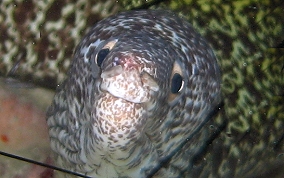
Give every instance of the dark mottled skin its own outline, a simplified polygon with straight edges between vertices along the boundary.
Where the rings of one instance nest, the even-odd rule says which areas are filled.
[[[221,77],[219,68],[213,52],[200,35],[194,31],[190,24],[169,11],[159,10],[153,11],[147,10],[145,11],[128,11],[108,18],[96,24],[82,40],[76,49],[73,61],[67,78],[59,88],[47,115],[47,119],[51,141],[51,146],[57,157],[58,165],[71,170],[98,177],[146,177],[150,175],[161,177],[168,175],[172,177],[179,177],[191,163],[192,154],[204,141],[194,142],[196,149],[188,149],[184,143],[191,143],[191,139],[195,134],[209,118],[209,114],[220,104],[220,91]],[[127,90],[128,85],[135,85],[136,90],[140,90],[136,81],[141,80],[143,85],[149,82],[147,78],[143,81],[143,72],[147,73],[160,88],[156,91],[150,91],[147,86],[142,86],[150,96],[146,102],[133,103],[126,98],[134,93],[129,92],[126,96],[113,96],[112,89],[107,91],[103,90],[102,84],[108,82],[101,78],[101,73],[112,69],[117,66],[121,66],[126,73],[123,80],[128,80],[138,72],[138,77],[133,81],[127,82],[125,87],[119,87],[119,90]],[[103,46],[114,40],[118,40],[101,65],[93,67],[96,56]],[[178,73],[183,77],[184,85],[181,91],[169,100],[171,93],[171,83],[173,73]],[[164,160],[173,161],[171,165],[164,167]],[[117,82],[118,78],[111,79],[110,83]],[[123,105],[116,105],[117,101],[123,103]]]

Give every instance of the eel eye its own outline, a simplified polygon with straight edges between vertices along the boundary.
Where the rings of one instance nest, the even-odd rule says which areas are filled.
[[[103,46],[98,52],[95,59],[95,63],[96,63],[98,67],[101,67],[103,62],[108,54],[109,54],[112,49],[118,40],[112,40],[110,41]]]
[[[109,54],[110,50],[109,48],[104,48],[106,49],[101,49],[98,53],[96,59],[96,63],[100,68],[101,66],[101,65],[104,60],[108,54]]]
[[[176,61],[173,66],[171,77],[170,84],[170,92],[168,97],[168,101],[171,102],[175,100],[180,95],[183,90],[185,83],[184,84],[183,70],[179,62]]]
[[[90,61],[91,65],[91,70],[93,78],[98,78],[101,72],[101,68],[103,64],[103,63],[106,59],[107,56],[113,48],[118,40],[117,39],[113,39],[115,40],[108,41],[101,44],[98,47],[90,46],[85,56],[86,61]]]
[[[172,75],[171,84],[171,93],[175,94],[179,93],[182,89],[184,84],[183,77],[178,73],[174,73],[173,77]]]

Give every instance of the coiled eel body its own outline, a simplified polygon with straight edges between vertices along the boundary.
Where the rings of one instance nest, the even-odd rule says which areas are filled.
[[[82,40],[76,49],[72,63],[66,80],[58,88],[52,104],[47,113],[47,120],[51,142],[51,147],[55,154],[58,166],[73,171],[96,177],[178,177],[187,169],[191,155],[184,143],[190,143],[195,134],[209,118],[208,116],[221,101],[220,90],[221,79],[220,70],[212,50],[203,38],[192,27],[189,23],[169,11],[159,10],[140,10],[123,12],[98,22]],[[165,164],[171,159],[172,164]]]

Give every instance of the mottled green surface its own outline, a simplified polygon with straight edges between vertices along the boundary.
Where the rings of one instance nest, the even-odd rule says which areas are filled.
[[[196,138],[208,138],[207,147],[194,157],[194,164],[185,175],[212,177],[269,177],[273,176],[280,177],[284,176],[284,140],[284,73],[283,69],[284,61],[284,49],[275,48],[284,38],[284,2],[279,0],[264,0],[260,2],[255,0],[223,1],[219,0],[211,1],[201,0],[193,1],[167,1],[151,7],[171,9],[183,16],[206,38],[214,49],[223,72],[223,87],[224,105],[220,110],[217,116],[206,125]],[[4,0],[0,6],[0,75],[4,77],[19,60],[19,67],[13,74],[19,78],[29,80],[41,85],[53,88],[66,74],[74,48],[88,27],[100,19],[125,8],[128,9],[139,6],[145,2],[136,0],[133,6],[129,1],[110,1],[106,3],[98,1],[89,4],[84,1],[59,1],[42,3],[42,1],[12,3]],[[211,133],[212,137],[206,136],[207,132]]]

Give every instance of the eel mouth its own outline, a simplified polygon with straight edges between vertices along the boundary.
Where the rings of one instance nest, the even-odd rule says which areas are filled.
[[[107,70],[103,71],[101,74],[102,81],[100,87],[102,91],[108,92],[114,96],[134,103],[142,103],[149,102],[154,94],[156,92],[160,89],[157,83],[150,74],[144,71],[139,67],[127,67],[120,65],[116,65]]]
[[[153,71],[154,68],[152,64],[147,66],[143,60],[139,58],[139,56],[131,53],[126,55],[117,55],[120,57],[111,57],[107,62],[102,65],[102,72],[100,76],[99,88],[100,88],[97,98],[94,104],[95,107],[93,112],[94,122],[94,128],[97,136],[107,144],[103,147],[110,149],[115,146],[124,147],[130,144],[134,144],[144,136],[144,130],[145,124],[150,116],[149,109],[153,108],[157,97],[157,93],[159,90],[159,86],[153,77],[155,73]]]
[[[122,64],[118,64],[110,67],[102,71],[100,85],[101,92],[97,95],[98,99],[94,103],[95,107],[93,114],[94,119],[94,126],[96,134],[101,140],[104,140],[104,148],[110,149],[115,146],[124,147],[127,145],[135,143],[143,137],[145,124],[149,115],[148,110],[154,105],[153,101],[155,101],[157,91],[159,90],[159,86],[152,76],[141,67],[141,65],[136,65],[126,66]]]

